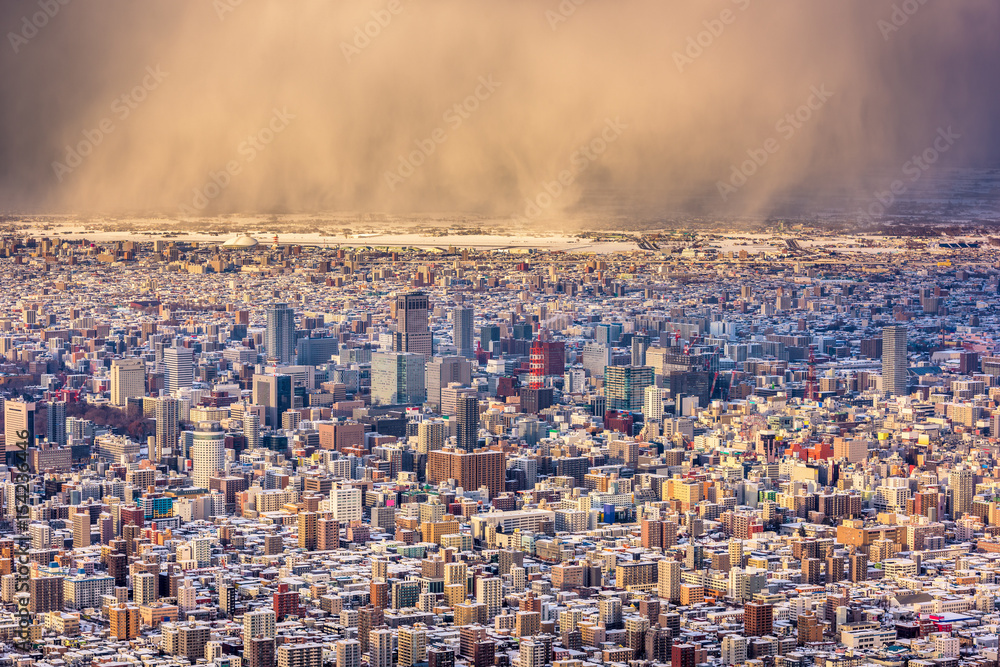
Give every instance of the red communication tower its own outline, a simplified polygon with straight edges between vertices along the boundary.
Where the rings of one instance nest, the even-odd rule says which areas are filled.
[[[544,386],[545,376],[545,372],[544,357],[540,338],[536,338],[532,345],[530,352],[530,368],[529,389],[540,389]]]

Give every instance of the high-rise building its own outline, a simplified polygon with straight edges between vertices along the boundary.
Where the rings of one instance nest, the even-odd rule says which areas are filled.
[[[373,405],[390,405],[422,403],[426,400],[425,379],[425,356],[418,353],[404,352],[372,353],[371,370],[371,394]]]
[[[951,492],[952,508],[952,518],[956,520],[971,511],[975,492],[975,471],[965,467],[958,467],[949,473],[948,481]]]
[[[318,516],[317,512],[300,511],[297,516],[298,547],[310,551],[316,550],[318,537],[317,533],[318,523]]]
[[[453,341],[459,356],[471,359],[474,355],[474,312],[472,308],[459,306],[452,310],[453,330]]]
[[[245,410],[242,417],[243,423],[243,434],[247,442],[246,449],[254,449],[260,447],[260,417],[254,410]]]
[[[420,354],[427,360],[432,356],[432,336],[428,324],[428,296],[423,292],[416,291],[398,295],[395,302],[396,330],[393,341],[393,351]]]
[[[133,577],[133,602],[137,605],[145,605],[156,601],[157,597],[157,576],[148,572],[138,572]]]
[[[267,637],[272,638],[276,637],[276,615],[273,609],[258,609],[244,613],[243,618],[243,637],[245,642],[247,638],[254,637]]]
[[[55,446],[64,447],[67,443],[66,420],[66,401],[50,401],[46,403],[46,414],[47,428],[46,437],[49,443]]]
[[[748,602],[744,604],[744,631],[747,636],[757,637],[771,634],[773,627],[773,605],[761,602]]]
[[[905,395],[907,391],[907,376],[908,372],[907,351],[907,332],[904,326],[887,326],[882,330],[883,338],[882,369],[883,392],[889,396]]]
[[[529,638],[523,638],[519,643],[518,667],[544,667],[546,663],[547,646],[544,642]]]
[[[636,334],[632,336],[631,345],[631,365],[636,366],[646,366],[646,352],[651,344],[651,339],[648,335],[640,334]]]
[[[292,376],[284,374],[265,375],[255,374],[253,378],[253,389],[252,398],[254,405],[264,406],[265,425],[273,429],[281,428],[281,415],[286,411],[292,408],[293,396]]]
[[[81,511],[73,515],[73,545],[74,549],[90,546],[91,542],[91,522],[89,512]]]
[[[676,643],[671,646],[671,652],[670,667],[695,667],[696,663],[695,652],[695,645],[688,643]]]
[[[294,310],[288,307],[287,303],[275,303],[272,307],[267,309],[266,314],[265,348],[269,359],[276,359],[282,364],[291,364],[295,355],[295,325]]]
[[[180,434],[179,417],[179,402],[175,397],[163,396],[156,399],[155,412],[155,450],[151,458],[155,462],[162,462],[165,458],[178,455],[178,439]]]
[[[476,599],[478,603],[486,605],[488,619],[491,620],[500,612],[502,599],[501,594],[501,579],[493,577],[485,577],[476,580]]]
[[[110,396],[112,404],[119,407],[127,405],[127,399],[142,397],[145,393],[145,364],[142,359],[132,358],[116,359],[112,361],[111,372]]]
[[[652,385],[646,387],[644,391],[643,414],[646,423],[661,423],[665,415],[664,405],[670,394],[669,389],[661,388]]]
[[[12,465],[21,455],[17,452],[26,451],[28,447],[35,445],[35,428],[34,424],[36,404],[32,402],[26,402],[22,400],[5,400],[3,404],[5,420],[4,426],[6,461],[7,465]]]
[[[189,388],[193,385],[194,368],[193,355],[193,349],[182,347],[166,347],[163,352],[163,360],[165,368],[164,379],[164,386],[166,393],[173,396],[178,389]]]
[[[57,576],[40,576],[29,579],[29,613],[40,614],[55,611],[63,611],[63,577]]]
[[[471,452],[477,449],[479,428],[479,404],[478,397],[474,395],[466,395],[458,398],[458,413],[457,417],[458,433],[457,440],[458,448],[467,452]]]
[[[275,638],[266,636],[256,636],[247,638],[245,635],[243,639],[244,651],[244,655],[249,667],[275,667]]]
[[[426,660],[427,653],[426,649],[427,633],[426,627],[421,624],[417,624],[413,626],[405,626],[398,629],[398,666],[403,667],[410,667]]]
[[[440,411],[441,405],[441,389],[448,387],[450,383],[456,383],[467,386],[471,383],[471,364],[469,360],[461,356],[453,356],[441,357],[435,356],[426,364],[425,381],[427,396],[427,402],[433,410]]]
[[[640,411],[643,407],[644,396],[646,388],[654,385],[653,368],[646,366],[633,366],[609,366],[605,368],[604,389],[607,410]]]
[[[354,639],[339,640],[335,642],[336,654],[336,667],[361,667],[361,646],[360,642]]]
[[[481,450],[470,452],[453,448],[429,451],[426,471],[428,484],[437,484],[453,478],[462,489],[473,490],[484,486],[488,488],[491,497],[498,495],[504,490],[505,465],[503,452],[488,450]]]
[[[315,642],[285,642],[276,649],[276,659],[277,667],[323,667],[323,644]]]
[[[139,608],[133,605],[119,604],[109,609],[108,614],[110,618],[110,632],[111,636],[119,640],[123,640],[127,641],[138,637],[139,633]]]
[[[209,489],[209,479],[219,474],[217,473],[225,467],[225,434],[219,422],[209,421],[199,422],[194,434],[191,450],[193,469],[192,476],[195,487]]]
[[[680,587],[681,581],[680,577],[681,565],[678,561],[671,559],[663,559],[658,562],[658,580],[657,584],[659,597],[665,600],[676,601],[680,599]]]
[[[393,667],[393,654],[392,647],[393,631],[385,627],[380,627],[369,632],[370,657],[369,662],[369,667]]]
[[[619,629],[623,628],[622,609],[621,599],[617,597],[602,597],[599,601],[598,605],[599,609],[599,618],[602,625],[607,629]]]

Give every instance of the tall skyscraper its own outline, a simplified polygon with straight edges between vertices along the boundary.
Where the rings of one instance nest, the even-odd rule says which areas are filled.
[[[219,422],[209,421],[204,421],[199,423],[194,433],[192,449],[193,477],[194,485],[208,490],[210,478],[214,476],[224,467],[225,459],[225,434]]]
[[[654,385],[653,368],[646,366],[609,366],[605,368],[604,393],[606,400],[606,409],[611,410],[637,411],[643,408],[645,389]]]
[[[378,405],[392,405],[416,403],[423,403],[426,398],[425,383],[426,379],[425,366],[425,357],[420,353],[396,352],[378,353],[372,354],[371,369],[371,391],[372,403]]]
[[[3,402],[5,421],[4,427],[5,433],[5,443],[6,461],[9,466],[19,458],[18,452],[22,451],[35,444],[35,429],[34,425],[36,405],[34,402],[26,402],[22,400],[7,400]],[[23,449],[17,444],[23,442]]]
[[[46,434],[46,438],[51,445],[61,447],[67,445],[66,420],[66,405],[65,401],[49,401],[46,405],[47,429]]]
[[[471,362],[462,356],[448,356],[444,357],[434,356],[426,366],[425,377],[425,382],[427,393],[427,402],[433,410],[439,411],[441,406],[441,389],[449,386],[453,382],[468,386],[471,382]]]
[[[145,364],[141,359],[129,358],[127,359],[116,359],[112,361],[111,372],[111,382],[110,393],[111,403],[116,406],[126,406],[128,398],[135,398],[142,397],[145,393]]]
[[[179,419],[179,402],[176,398],[164,396],[156,399],[155,414],[156,429],[155,438],[155,450],[152,454],[152,460],[157,463],[161,462],[166,458],[178,456],[178,439],[180,434]]]
[[[398,295],[395,304],[395,314],[397,322],[395,336],[393,342],[393,351],[421,354],[428,360],[432,354],[432,336],[428,324],[428,296],[423,292],[416,291]]]
[[[247,449],[253,449],[260,446],[260,419],[257,413],[251,410],[245,410],[243,414],[243,434],[247,441]]]
[[[456,347],[458,355],[467,358],[472,358],[474,355],[474,312],[472,308],[459,306],[452,310],[453,330],[453,340]]]
[[[479,401],[476,395],[465,395],[458,398],[458,434],[457,438],[458,448],[467,452],[475,451],[478,442],[479,422]]]
[[[193,383],[193,352],[192,348],[176,347],[166,347],[163,352],[165,369],[164,380],[165,388],[168,394],[173,395],[178,389],[191,387]]]
[[[907,391],[907,375],[908,371],[907,354],[907,332],[905,327],[899,326],[888,326],[883,329],[882,377],[883,387],[883,392],[889,396],[905,395]]]
[[[281,426],[281,415],[292,406],[293,385],[291,376],[282,374],[268,375],[254,374],[253,379],[253,388],[252,399],[254,404],[264,406],[265,425],[277,430]]]
[[[288,307],[286,303],[276,303],[265,312],[267,318],[265,336],[265,345],[267,357],[271,359],[276,359],[282,364],[291,364],[295,355],[295,331],[294,310]]]

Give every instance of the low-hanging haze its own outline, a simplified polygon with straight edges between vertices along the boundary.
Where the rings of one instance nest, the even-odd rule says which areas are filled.
[[[948,128],[957,136],[933,167],[996,165],[1000,156],[996,63],[1000,61],[1000,4],[994,0],[811,0],[237,0],[5,0],[0,11],[0,211],[20,213],[51,212],[201,214],[335,210],[407,213],[442,211],[499,216],[534,215],[528,201],[541,202],[537,216],[547,219],[610,197],[649,214],[687,210],[766,215],[793,197],[817,202],[883,189]],[[731,169],[763,154],[744,185]]]

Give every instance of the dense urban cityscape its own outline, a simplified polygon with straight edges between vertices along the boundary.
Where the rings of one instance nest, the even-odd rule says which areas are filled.
[[[236,236],[222,243],[6,237],[1,246],[0,368],[5,459],[0,547],[3,665],[122,667],[207,664],[219,667],[535,667],[751,665],[757,667],[944,667],[996,665],[1000,619],[1000,450],[1000,274],[993,240],[859,239],[851,251],[828,251],[777,235],[766,249],[720,248],[689,234],[684,240],[643,237],[631,249],[604,253],[538,248],[327,247]]]

